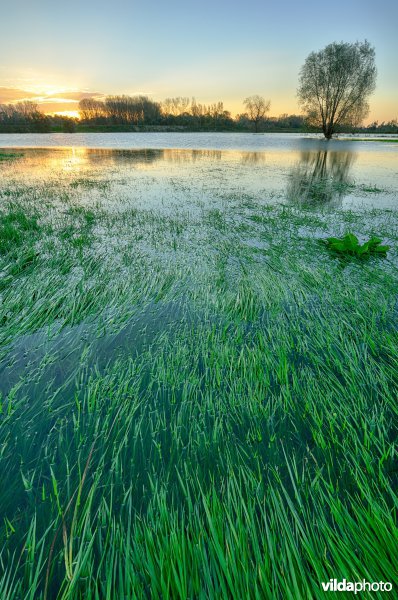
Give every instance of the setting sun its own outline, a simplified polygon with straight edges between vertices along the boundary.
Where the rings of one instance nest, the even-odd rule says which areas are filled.
[[[55,115],[59,115],[65,117],[75,118],[79,119],[80,117],[79,111],[75,110],[65,110],[63,111],[58,111],[53,113],[49,113],[47,114]]]

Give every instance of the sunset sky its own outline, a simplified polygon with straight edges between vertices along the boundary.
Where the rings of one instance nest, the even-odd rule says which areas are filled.
[[[38,102],[42,111],[47,113],[76,111],[79,98],[109,94],[145,94],[158,101],[173,96],[195,96],[198,102],[207,103],[222,100],[225,108],[234,114],[243,111],[242,100],[249,95],[260,94],[271,100],[271,115],[299,112],[296,97],[298,72],[308,54],[334,41],[353,41],[367,39],[375,46],[378,71],[377,89],[371,100],[371,111],[368,121],[398,118],[397,40],[398,4],[397,0],[337,0],[332,3],[308,1],[302,4],[295,1],[248,0],[244,2],[220,0],[174,0],[143,2],[132,0],[95,1],[89,0],[17,0],[7,3],[1,0],[0,43],[0,103],[7,103],[29,98]]]

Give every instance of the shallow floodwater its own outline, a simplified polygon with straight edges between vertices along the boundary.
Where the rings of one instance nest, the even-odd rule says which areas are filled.
[[[26,134],[0,135],[0,147],[20,150],[20,159],[0,163],[0,175],[16,182],[67,182],[68,178],[81,177],[82,187],[87,188],[82,200],[91,186],[112,184],[112,193],[138,197],[142,202],[152,204],[167,195],[176,195],[181,183],[188,192],[206,194],[211,190],[228,193],[248,193],[262,196],[265,201],[319,204],[335,204],[349,208],[357,206],[385,207],[394,208],[397,204],[398,158],[398,144],[385,142],[333,140],[328,142],[315,135],[302,136],[295,134],[233,134],[201,133],[193,134],[163,133],[117,133],[93,134]]]
[[[50,201],[51,213],[64,220],[70,205],[97,213],[104,209],[119,219],[128,206],[134,211],[143,211],[165,218],[182,218],[194,221],[206,211],[213,211],[212,218],[221,218],[229,213],[238,225],[244,207],[254,202],[259,209],[270,205],[303,206],[316,209],[347,209],[398,208],[398,175],[397,145],[373,142],[325,141],[318,136],[222,134],[125,134],[25,135],[0,136],[0,143],[5,147],[14,141],[33,145],[51,143],[55,147],[14,147],[12,159],[0,161],[0,197],[5,202],[33,192],[34,203]],[[35,347],[38,364],[49,353],[71,356],[68,331],[63,331],[59,339],[47,346],[48,332],[21,337],[0,356],[0,392],[15,386],[21,373],[31,370],[31,348]],[[207,232],[201,228],[193,228],[190,235],[192,249],[185,249],[187,263],[196,261],[195,244],[206,238]],[[188,148],[121,148],[125,144],[136,145],[145,144],[207,145],[224,146],[212,149]],[[262,240],[252,222],[245,244],[254,251],[261,252],[269,245]],[[95,326],[83,324],[82,335],[73,333],[75,352],[81,351],[87,338],[96,338]],[[125,340],[138,339],[137,328],[134,320],[119,335]],[[150,308],[142,320],[152,323],[167,319]],[[95,349],[95,356],[109,355],[109,347],[118,346],[119,341],[111,336],[110,346],[105,343],[105,350]],[[95,144],[104,145],[119,144],[120,148],[88,147]],[[87,145],[87,147],[66,147],[67,142]],[[144,253],[149,257],[154,250],[143,246]],[[303,225],[301,233],[309,234]],[[314,229],[316,235],[325,234]],[[76,346],[76,337],[82,340]],[[67,361],[63,358],[63,370]]]
[[[331,149],[349,143],[356,138],[355,144],[360,150],[366,145],[367,151],[376,149],[375,143],[358,141],[366,138],[383,140],[396,139],[397,135],[341,135],[341,139],[337,138],[327,142],[321,134],[273,133],[262,133],[252,134],[248,133],[208,132],[193,133],[161,132],[110,132],[108,133],[75,133],[71,134],[63,133],[35,134],[0,134],[0,147],[73,147],[127,149],[164,148],[263,151],[275,149],[291,150],[300,149],[304,140],[312,140],[312,143],[320,142]]]
[[[223,592],[216,579],[228,562],[237,583],[250,571],[257,574],[250,589],[257,595],[317,597],[320,585],[298,587],[292,563],[301,574],[306,564],[312,573],[346,577],[341,557],[352,557],[353,573],[371,561],[374,580],[391,579],[397,570],[390,549],[384,543],[394,525],[389,507],[397,506],[396,420],[398,300],[397,144],[332,141],[296,136],[114,134],[91,136],[2,136],[0,156],[0,573],[0,589],[10,598],[45,598],[106,597],[123,581],[120,597],[146,598],[152,591],[146,564],[172,566],[179,580],[178,593],[158,586],[156,597],[219,597]],[[360,258],[334,256],[321,241],[353,231],[361,242],[378,235],[389,253]],[[272,572],[266,559],[272,546],[282,557]],[[183,588],[182,579],[196,581],[198,589]],[[284,590],[269,588],[270,582],[287,581]],[[306,531],[306,547],[291,543]],[[199,588],[203,580],[216,582],[213,589]],[[375,547],[375,526],[383,533]],[[170,148],[184,141],[194,147]],[[231,583],[223,596],[236,592]],[[118,148],[91,147],[114,143]],[[246,589],[234,596],[250,597]],[[350,526],[340,537],[342,523]],[[162,582],[170,576],[161,568]]]

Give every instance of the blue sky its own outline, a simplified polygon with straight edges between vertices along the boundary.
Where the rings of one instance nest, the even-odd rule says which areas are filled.
[[[258,93],[271,100],[271,114],[276,115],[286,112],[298,112],[296,93],[298,72],[307,55],[333,41],[353,41],[367,39],[375,46],[378,71],[377,90],[371,101],[371,119],[389,119],[398,117],[397,40],[398,2],[390,0],[336,0],[333,4],[311,1],[301,4],[291,1],[277,2],[250,0],[244,2],[172,0],[145,2],[121,0],[71,0],[63,2],[44,0],[15,0],[2,6],[0,30],[0,101],[9,101],[35,93],[49,112],[55,106],[63,110],[73,109],[82,92],[91,93],[145,93],[158,100],[177,95],[195,97],[201,102],[224,101],[225,107],[235,113],[243,110],[242,101],[246,96]]]

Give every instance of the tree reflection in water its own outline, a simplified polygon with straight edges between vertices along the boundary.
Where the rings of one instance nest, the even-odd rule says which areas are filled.
[[[294,203],[313,205],[339,205],[343,198],[348,192],[353,183],[349,175],[351,167],[356,158],[356,154],[349,151],[330,151],[324,149],[315,151],[302,151],[299,163],[295,165],[290,174],[287,189],[287,198]]]
[[[241,162],[244,165],[258,165],[266,163],[266,157],[267,159],[265,152],[244,152],[246,153],[242,153]]]

